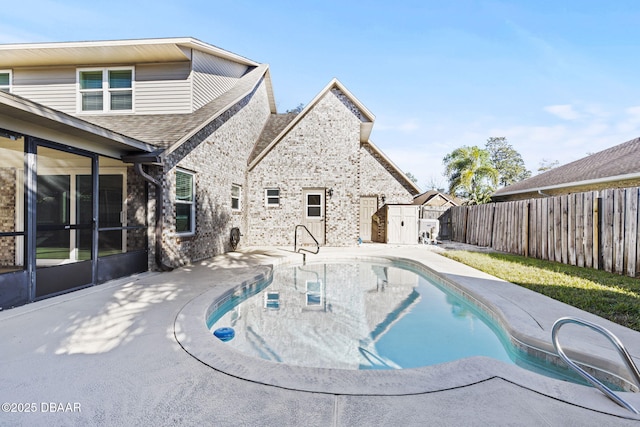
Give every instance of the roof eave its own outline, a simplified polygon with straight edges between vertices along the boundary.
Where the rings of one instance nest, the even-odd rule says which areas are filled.
[[[236,104],[253,91],[260,83],[262,79],[260,78],[266,75],[269,69],[268,64],[261,64],[249,73],[257,73],[256,77],[256,82],[250,86],[247,90],[240,92],[235,96],[223,107],[219,109],[206,120],[201,123],[184,136],[174,143],[166,150],[165,154],[170,154],[180,147],[183,143],[187,141],[210,123]]]
[[[155,151],[156,147],[143,142],[90,123],[78,118],[42,105],[21,97],[0,91],[0,111],[4,117],[27,122],[31,124],[81,137],[104,141],[120,147],[120,151],[147,152]]]
[[[31,67],[59,65],[87,65],[113,63],[134,63],[157,62],[188,61],[192,59],[190,50],[197,50],[238,63],[249,66],[258,66],[257,62],[201,41],[191,37],[169,38],[93,41],[45,43],[11,44],[0,45],[0,68]]]
[[[378,148],[373,142],[369,140],[370,141],[365,142],[382,158],[392,167],[415,192],[414,195],[418,195],[421,193],[421,189],[410,179],[409,179],[405,173]]]
[[[613,176],[588,180],[576,181],[551,185],[535,187],[531,187],[524,189],[513,191],[497,192],[491,197],[498,197],[528,193],[541,191],[545,191],[565,188],[570,187],[574,187],[597,184],[609,182],[636,179],[640,179],[640,172],[633,173]]]

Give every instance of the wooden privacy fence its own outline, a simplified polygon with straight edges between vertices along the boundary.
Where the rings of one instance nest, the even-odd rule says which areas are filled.
[[[640,241],[639,208],[640,187],[621,189],[614,189],[519,201],[453,207],[441,217],[441,227],[449,227],[449,237],[454,241],[492,248],[496,250],[584,267],[589,267],[634,277],[640,276]]]

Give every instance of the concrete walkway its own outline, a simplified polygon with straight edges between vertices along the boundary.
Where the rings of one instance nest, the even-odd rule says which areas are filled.
[[[474,358],[415,370],[338,372],[329,370],[293,369],[249,359],[224,347],[207,332],[201,309],[212,301],[208,297],[262,274],[268,264],[299,261],[301,256],[282,249],[250,248],[167,273],[147,273],[0,312],[0,404],[0,425],[14,426],[163,425],[256,426],[383,426],[435,425],[612,426],[640,425],[640,418],[610,401],[597,390],[550,379],[490,359]],[[322,248],[319,255],[306,258],[397,257],[422,263],[494,310],[516,338],[550,346],[550,327],[559,316],[574,315],[596,321],[617,334],[640,364],[640,334],[446,259],[425,246],[397,247],[385,245],[366,245],[354,248]],[[570,346],[611,362],[619,360],[609,346],[587,332],[577,331],[568,341]],[[640,393],[623,393],[625,399],[640,409]],[[200,342],[210,342],[214,349],[198,350]]]

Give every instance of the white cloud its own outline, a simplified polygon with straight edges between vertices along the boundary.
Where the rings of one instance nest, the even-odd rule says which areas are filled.
[[[558,111],[582,113],[582,120],[569,120],[558,123],[552,121],[539,121],[529,124],[510,121],[498,126],[496,125],[497,119],[470,122],[461,117],[451,116],[439,121],[424,121],[419,131],[408,137],[397,127],[378,134],[375,139],[376,143],[403,171],[409,171],[418,178],[418,184],[423,187],[434,175],[439,176],[443,171],[442,159],[453,150],[464,145],[470,146],[475,145],[482,147],[490,136],[504,136],[521,155],[527,168],[536,174],[542,160],[557,161],[561,164],[565,164],[640,136],[640,105],[607,110],[595,104],[593,105],[577,106]]]
[[[578,119],[582,117],[582,115],[576,111],[572,105],[568,104],[561,105],[553,105],[544,107],[545,111],[558,117],[564,120],[568,120],[569,121]]]

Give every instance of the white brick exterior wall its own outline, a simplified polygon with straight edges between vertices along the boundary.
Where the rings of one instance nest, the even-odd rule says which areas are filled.
[[[247,159],[270,113],[265,84],[263,81],[256,90],[237,105],[214,121],[201,135],[197,135],[169,157],[165,163],[165,195],[163,239],[164,262],[168,265],[175,266],[207,258],[230,250],[229,243],[230,229],[238,226],[243,234],[247,227],[244,207],[240,212],[231,212],[231,184],[240,184],[246,196],[246,179]],[[176,167],[195,173],[196,203],[196,224],[195,235],[188,237],[177,236],[175,232],[175,175]],[[241,204],[246,207],[246,197]]]
[[[328,246],[343,246],[356,245],[359,233],[360,196],[386,194],[387,201],[408,202],[412,200],[411,194],[398,183],[360,143],[361,114],[338,89],[327,93],[265,157],[259,162],[249,174],[249,224],[246,240],[251,245],[294,245],[294,226],[302,223],[304,206],[303,188],[333,189],[332,198],[326,194],[325,241]],[[280,188],[280,206],[265,208],[265,188]]]

